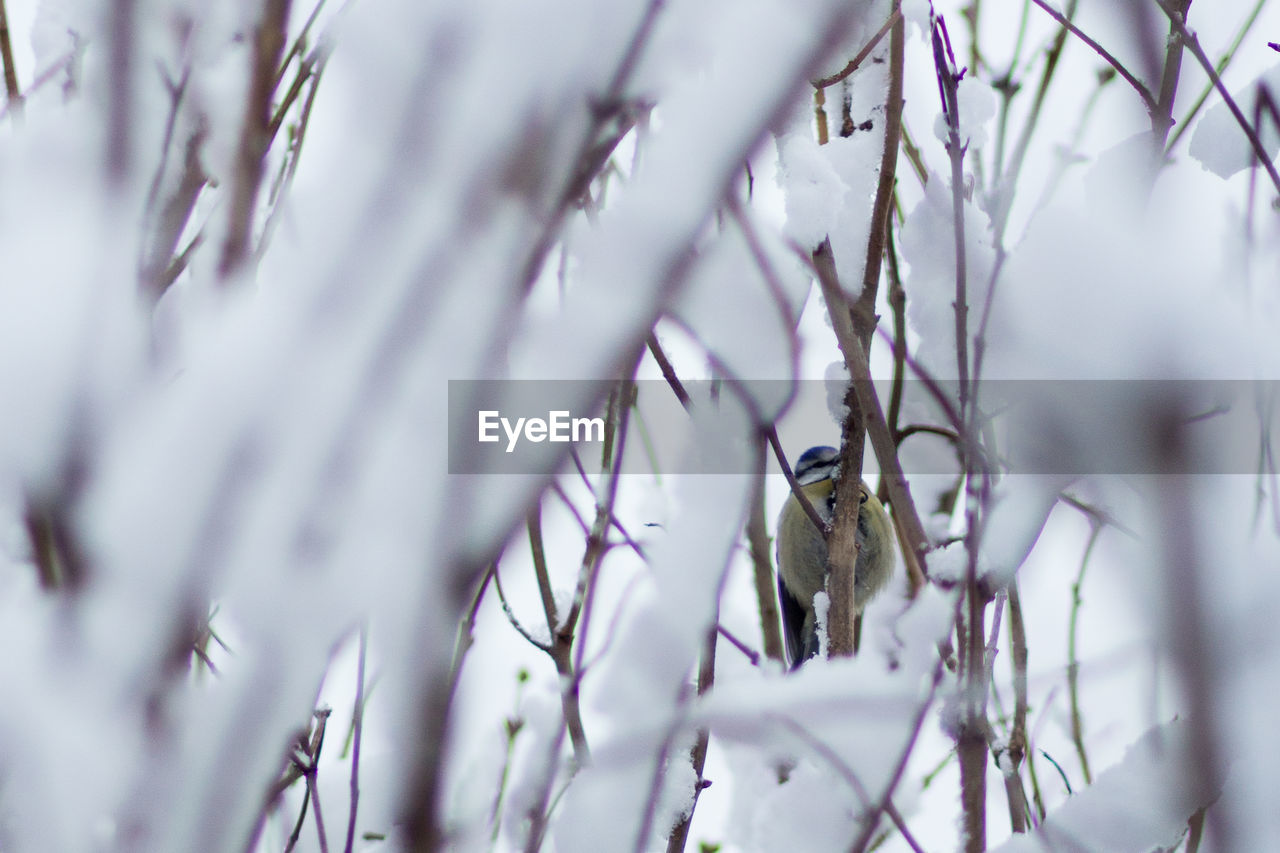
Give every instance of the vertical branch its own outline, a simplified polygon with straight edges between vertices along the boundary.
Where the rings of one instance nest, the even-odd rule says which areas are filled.
[[[814,94],[814,104],[818,143],[824,146],[829,140],[829,131],[827,115],[825,109],[825,89],[821,87],[816,87]]]
[[[1009,161],[1008,169],[997,175],[996,199],[990,206],[992,210],[991,222],[996,244],[1000,244],[1008,219],[1020,173],[1035,129],[1038,124],[1047,95],[1067,40],[1068,31],[1065,27],[1057,35],[1045,55],[1045,62],[1030,109]],[[1064,10],[1066,20],[1074,17],[1079,0],[1068,0]],[[997,170],[1002,162],[1003,138],[1001,133],[998,143]],[[1002,115],[1007,111],[1008,102],[1015,90],[1008,88]]]
[[[548,825],[552,790],[555,781],[559,754],[566,732],[571,736],[578,765],[586,763],[590,755],[581,718],[579,698],[584,653],[597,571],[607,547],[606,534],[611,525],[623,459],[625,455],[630,411],[636,400],[636,387],[633,380],[621,381],[611,396],[606,434],[616,434],[609,461],[608,485],[603,495],[597,499],[596,516],[589,531],[572,603],[563,621],[550,620],[551,637],[548,652],[555,662],[562,681],[562,705],[566,725],[559,729],[549,751],[547,768],[537,796],[529,809],[530,829],[525,848],[526,853],[534,853],[539,847]],[[535,571],[546,573],[545,560],[541,569],[537,568],[542,541],[539,531],[535,554]],[[582,636],[575,636],[580,617],[583,625]]]
[[[5,0],[0,0],[0,63],[3,67],[3,74],[7,104],[15,108],[20,108],[22,99],[18,84],[5,3]]]
[[[693,817],[701,791],[708,785],[703,775],[709,742],[709,730],[705,727],[698,730],[695,742],[689,755],[696,779],[693,799],[688,812],[674,828],[668,840],[667,853],[681,853],[684,849]],[[714,684],[715,657],[718,631],[714,622],[708,631],[700,662],[697,687],[698,696],[706,695]]]
[[[151,247],[140,271],[140,278],[144,292],[153,299],[158,299],[181,272],[181,267],[175,264],[175,253],[180,238],[190,218],[198,197],[208,180],[200,161],[200,151],[207,136],[207,127],[202,123],[186,142],[181,174],[155,220],[155,232],[150,238]]]
[[[231,181],[228,228],[218,269],[220,277],[225,280],[239,273],[247,260],[252,245],[253,219],[262,180],[264,160],[269,142],[269,127],[272,120],[272,97],[284,47],[291,0],[264,0],[263,14],[254,34],[250,84],[245,106],[245,112]]]
[[[842,430],[840,473],[835,490],[835,507],[829,530],[826,590],[831,601],[827,622],[829,658],[853,656],[855,648],[855,569],[860,548],[856,534],[861,505],[860,485],[866,426],[853,384],[856,380],[850,370],[851,384],[845,396],[847,411]],[[846,363],[860,356],[865,360],[863,345],[853,329],[852,315],[846,298],[839,284],[830,241],[825,239],[813,253],[813,261],[822,289],[832,323],[845,331],[836,336],[841,349],[857,350],[857,357],[845,352]]]
[[[446,672],[426,672],[423,678],[421,696],[415,709],[417,718],[410,718],[406,727],[412,737],[406,748],[410,756],[410,767],[404,786],[405,794],[400,806],[400,823],[405,839],[404,849],[413,853],[436,853],[443,848],[445,837],[439,814],[440,790],[452,684]],[[454,577],[468,577],[473,574],[458,566],[450,566]]]
[[[344,853],[353,853],[359,796],[359,770],[362,740],[364,709],[365,670],[368,638],[367,626],[360,629],[357,674],[357,689],[354,701],[352,725],[353,729],[352,763],[350,779],[350,804]]]
[[[1172,29],[1180,43],[1189,49],[1223,99],[1251,146],[1260,164],[1264,168],[1276,189],[1280,194],[1280,175],[1267,148],[1262,143],[1254,124],[1260,125],[1260,110],[1264,104],[1268,104],[1273,120],[1277,118],[1274,106],[1265,95],[1266,89],[1256,90],[1263,99],[1257,104],[1255,122],[1251,124],[1222,81],[1195,35],[1187,30],[1180,15],[1163,0],[1156,0],[1157,5],[1168,15]]]
[[[1027,801],[1019,770],[1027,752],[1027,722],[1028,700],[1027,678],[1028,656],[1025,625],[1016,578],[1008,585],[1009,630],[1015,699],[1013,725],[1007,743],[1007,763],[1002,766],[1010,805],[1012,830],[1017,833],[1026,832]]]
[[[106,164],[108,183],[117,186],[121,185],[132,167],[132,131],[134,120],[133,40],[137,34],[136,13],[136,0],[112,0],[110,18],[108,72],[111,88],[107,119],[107,139]]]
[[[889,78],[885,110],[885,132],[879,170],[879,180],[871,214],[861,293],[852,308],[854,329],[862,344],[864,353],[869,356],[871,339],[877,324],[875,306],[888,233],[896,180],[896,168],[902,133],[902,119],[905,49],[905,22],[896,9],[890,34],[889,59]]]
[[[1015,578],[1010,584],[1008,591],[1009,626],[1015,700],[1014,719],[1009,748],[1015,767],[1021,763],[1027,753],[1028,673],[1028,650],[1024,617],[1020,601],[1020,593]]]
[[[1224,768],[1222,738],[1218,724],[1224,718],[1220,704],[1222,694],[1215,662],[1222,659],[1222,649],[1214,640],[1207,620],[1204,569],[1199,556],[1201,546],[1195,525],[1190,522],[1197,517],[1193,493],[1196,486],[1184,433],[1185,419],[1177,411],[1163,411],[1153,416],[1150,430],[1163,467],[1156,494],[1161,530],[1164,594],[1164,629],[1173,662],[1181,676],[1188,713],[1190,750],[1187,776],[1196,779],[1220,779]],[[1209,816],[1207,830],[1212,850],[1239,850],[1230,808],[1217,808]]]
[[[891,32],[889,88],[886,97],[886,123],[879,182],[872,210],[862,286],[858,300],[851,306],[840,287],[822,289],[834,324],[837,313],[849,318],[852,335],[839,341],[841,347],[860,346],[863,361],[869,357],[870,343],[877,321],[875,306],[889,213],[892,201],[898,148],[901,135],[902,75],[905,30],[901,15],[896,6],[890,18],[844,69],[836,75],[815,82],[819,119],[819,143],[826,143],[823,87],[839,82],[847,84],[848,75],[858,68],[887,32]],[[835,507],[828,539],[827,590],[831,603],[828,619],[829,657],[851,656],[856,652],[858,603],[855,598],[855,568],[860,547],[856,534],[860,511],[863,455],[867,426],[859,397],[851,384],[845,396],[846,415],[842,428],[840,474],[836,484]],[[829,239],[825,239],[812,253],[812,262],[820,281],[839,282]]]
[[[541,529],[540,504],[535,504],[528,516],[527,525],[535,572],[547,622],[550,640],[547,651],[556,667],[562,689],[561,695],[564,720],[578,763],[585,764],[589,759],[589,751],[582,721],[572,657],[574,635],[572,625],[560,625],[551,588]]]
[[[945,663],[940,659],[935,666],[927,695],[922,701],[911,721],[910,734],[899,756],[893,772],[879,799],[863,818],[861,831],[849,848],[849,853],[864,853],[871,842],[881,814],[890,807],[893,794],[901,780],[924,724],[928,712],[932,705],[945,670]]]
[[[1220,78],[1234,59],[1241,44],[1252,28],[1267,0],[1258,0],[1241,26],[1231,44],[1214,66],[1215,72]],[[1205,103],[1215,87],[1211,79],[1181,121],[1177,123],[1173,136],[1168,142],[1165,153],[1168,156]]]
[[[867,414],[868,433],[888,489],[896,523],[902,531],[907,546],[902,552],[913,584],[922,585],[928,575],[924,555],[930,549],[930,541],[917,511],[904,473],[870,373],[869,363],[857,341],[848,312],[830,311],[833,327],[851,377],[852,385],[862,408]],[[840,286],[834,275],[834,268],[815,266],[820,287],[828,305],[840,303]]]
[[[1092,776],[1083,737],[1083,724],[1079,701],[1078,677],[1079,667],[1077,648],[1077,630],[1079,613],[1082,602],[1081,589],[1091,554],[1102,528],[1101,522],[1090,514],[1089,519],[1091,530],[1078,573],[1071,589],[1071,609],[1069,621],[1068,650],[1068,663],[1067,670],[1072,738],[1081,766],[1082,774],[1086,784],[1092,784]]]
[[[757,455],[757,466],[746,529],[749,548],[754,570],[753,575],[760,616],[764,653],[770,659],[781,663],[785,662],[779,623],[779,612],[765,511],[764,477],[765,465],[764,447],[763,442]]]
[[[963,73],[956,69],[943,19],[935,15],[932,19],[932,49],[944,117],[947,125],[946,149],[950,159],[951,169],[954,257],[955,269],[955,341],[958,375],[959,412],[963,421],[967,409],[969,376],[967,318],[969,308],[967,300],[967,268],[964,217],[964,188],[963,161],[967,147],[960,139],[958,100],[958,85]]]
[[[1171,0],[1168,4],[1162,4],[1171,17],[1169,30],[1165,43],[1165,57],[1160,85],[1156,98],[1155,108],[1151,114],[1152,132],[1156,154],[1162,156],[1174,120],[1172,115],[1178,86],[1184,43],[1180,33],[1180,23],[1184,21],[1192,0]]]
[[[977,562],[981,539],[980,509],[989,493],[988,477],[980,471],[973,444],[977,437],[977,405],[970,402],[967,317],[968,311],[963,179],[963,160],[967,146],[961,143],[958,104],[958,84],[962,76],[955,63],[944,21],[935,15],[932,22],[932,46],[939,91],[948,130],[946,147],[951,163],[955,276],[955,332],[959,390],[959,415],[965,429],[960,445],[966,484],[966,550],[968,558],[965,586],[966,630],[961,647],[964,670],[963,702],[956,745],[960,766],[965,851],[977,853],[986,849],[986,788],[988,725],[986,717],[987,673],[985,649],[985,610],[990,597],[979,576]]]

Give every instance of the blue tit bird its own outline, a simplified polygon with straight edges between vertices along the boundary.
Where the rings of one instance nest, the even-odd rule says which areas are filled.
[[[780,605],[787,655],[793,670],[818,653],[814,596],[826,588],[828,550],[826,540],[792,493],[787,499],[779,516],[776,548]],[[863,481],[856,536],[859,548],[854,574],[855,600],[858,613],[890,580],[894,567],[893,533],[885,508]],[[835,477],[841,454],[833,447],[819,446],[808,449],[797,461],[794,474],[803,491],[825,523],[830,524],[834,512],[835,494]]]

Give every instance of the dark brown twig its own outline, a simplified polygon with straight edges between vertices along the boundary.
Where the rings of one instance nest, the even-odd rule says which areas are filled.
[[[253,218],[261,183],[265,157],[270,140],[269,129],[272,118],[271,102],[275,87],[275,80],[284,48],[291,0],[264,0],[263,13],[254,30],[252,45],[252,66],[243,122],[231,179],[228,228],[218,268],[219,277],[225,281],[239,273],[249,257],[252,244]]]
[[[867,430],[889,492],[895,524],[899,525],[908,546],[903,549],[903,555],[912,583],[922,585],[928,575],[924,555],[931,546],[910,493],[910,488],[902,469],[893,437],[890,432],[870,372],[869,364],[857,340],[848,312],[832,311],[833,327],[851,377],[851,382],[867,420]],[[840,284],[833,276],[834,270],[817,268],[818,280],[825,299],[831,300],[828,304],[840,304]]]
[[[746,533],[753,566],[753,577],[758,605],[765,656],[781,663],[785,662],[779,622],[779,610],[765,514],[764,473],[765,453],[762,445],[757,454],[757,470],[750,502]]]
[[[6,8],[4,0],[0,0],[0,62],[3,66],[3,74],[6,96],[6,106],[12,105],[17,109],[21,108],[22,98],[18,84]]]

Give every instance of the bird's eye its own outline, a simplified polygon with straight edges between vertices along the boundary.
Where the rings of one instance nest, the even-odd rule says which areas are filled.
[[[864,491],[860,493],[860,504],[865,504],[868,500],[869,496],[867,492]]]

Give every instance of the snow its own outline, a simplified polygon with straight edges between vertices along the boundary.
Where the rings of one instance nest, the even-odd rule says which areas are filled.
[[[1205,111],[1191,137],[1189,152],[1204,168],[1225,179],[1255,163],[1257,154],[1225,101],[1219,101]],[[1258,77],[1242,89],[1232,92],[1232,98],[1255,130],[1262,142],[1263,148],[1273,160],[1280,149],[1280,131],[1276,117],[1270,114],[1263,105],[1263,91],[1268,94],[1273,105],[1280,101],[1280,64]]]
[[[835,228],[848,188],[836,170],[826,146],[822,146],[806,132],[797,132],[779,140],[780,179],[786,198],[787,220],[786,233],[799,244],[811,250],[816,248]]]
[[[1104,849],[1121,853],[1176,845],[1185,830],[1188,815],[1208,805],[1218,795],[1221,783],[1190,770],[1188,722],[1172,722],[1153,729],[1137,740],[1121,762],[1099,775],[1093,784],[1052,813],[1038,829],[993,848],[993,853],[1030,853],[1051,846],[1070,846],[1082,849]],[[1117,801],[1124,801],[1123,813],[1118,813],[1114,807]]]
[[[958,82],[956,94],[959,113],[959,135],[962,147],[975,150],[985,147],[988,137],[988,123],[995,115],[997,107],[997,95],[990,86],[971,75],[966,75]],[[933,128],[935,138],[946,145],[950,131],[943,113],[939,112]]]
[[[791,400],[792,380],[827,373],[799,396],[842,393],[845,378],[802,256],[829,238],[845,291],[858,296],[883,142],[886,41],[851,84],[855,134],[816,145],[809,78],[842,65],[888,17],[888,2],[668,2],[617,101],[602,100],[650,2],[425,4],[371,0],[325,11],[308,44],[331,50],[294,184],[270,200],[295,111],[270,150],[255,223],[279,216],[245,277],[228,282],[218,270],[243,123],[250,31],[262,4],[152,0],[139,6],[131,76],[112,78],[104,30],[111,3],[10,3],[22,86],[77,44],[83,53],[0,125],[0,649],[0,846],[7,850],[242,850],[263,820],[258,850],[282,850],[303,802],[299,783],[267,814],[262,801],[316,707],[332,708],[317,778],[331,849],[341,849],[349,809],[356,636],[369,634],[356,849],[403,849],[408,788],[436,756],[441,825],[457,849],[520,849],[548,791],[548,851],[656,848],[694,801],[688,750],[701,727],[712,743],[688,848],[842,850],[906,757],[893,799],[933,850],[954,846],[955,780],[945,710],[957,687],[939,664],[968,562],[962,541],[928,554],[934,581],[909,602],[904,572],[867,611],[860,656],[785,672],[778,661],[751,662],[764,647],[754,573],[743,539],[762,427]],[[1188,664],[1208,661],[1215,711],[1207,729],[1233,765],[1211,815],[1234,826],[1244,848],[1278,834],[1265,783],[1274,770],[1275,622],[1277,540],[1273,482],[1252,474],[1273,401],[1265,383],[1230,396],[1139,395],[1128,379],[1256,380],[1276,376],[1277,238],[1266,195],[1173,163],[1156,175],[1148,136],[1115,126],[1080,143],[1092,172],[1010,234],[987,335],[983,378],[1049,380],[1029,420],[1003,408],[999,385],[982,386],[1003,473],[986,521],[978,567],[994,587],[1018,580],[1028,620],[1033,743],[1063,763],[1074,797],[1038,764],[1051,814],[1037,837],[1013,840],[1008,850],[1065,840],[1138,850],[1175,843],[1190,813],[1216,794],[1189,772]],[[537,637],[547,638],[524,523],[539,500],[557,615],[568,613],[587,543],[574,515],[547,486],[553,479],[588,525],[612,481],[577,473],[562,447],[540,444],[523,473],[450,474],[449,379],[569,380],[569,405],[594,413],[621,377],[658,375],[642,344],[656,328],[682,379],[722,377],[718,397],[699,384],[687,414],[662,381],[645,387],[666,404],[633,411],[614,517],[605,538],[570,682],[508,625],[490,585],[476,607],[472,647],[454,674],[455,638],[483,573],[496,563],[515,611]],[[899,163],[900,250],[912,355],[945,381],[957,376],[952,195],[944,152],[924,135],[925,188]],[[992,93],[979,68],[960,87],[972,194],[964,206],[970,334],[977,329],[996,257],[988,212]],[[194,259],[158,304],[139,290],[138,262],[159,246],[154,205],[171,196],[189,139],[204,129],[198,160],[210,179],[177,241]],[[1064,488],[1106,512],[1078,613],[1082,699],[1096,784],[1079,785],[1063,682],[1071,595],[1091,525],[1058,499]],[[1197,465],[1231,464],[1242,475],[1199,479],[1176,494],[1145,475],[1158,461],[1151,405],[1193,415],[1222,398],[1233,410],[1188,431]],[[963,513],[938,504],[958,473],[946,439],[918,433],[901,454],[931,536],[963,534]],[[32,519],[70,529],[87,575],[80,585],[42,588]],[[582,153],[634,118],[642,127],[619,146],[604,198],[597,180],[586,212],[562,190]],[[1190,154],[1223,176],[1248,164],[1219,104],[1201,118]],[[131,169],[108,179],[103,156],[110,105],[123,86],[132,94]],[[783,432],[788,454],[834,439],[842,408],[820,399]],[[1203,588],[1190,609],[1168,588],[1168,531],[1190,531],[1186,560]],[[576,686],[593,759],[579,768],[563,732],[566,689]],[[715,687],[699,696],[693,679],[707,637],[718,624],[746,648],[719,638]],[[211,612],[217,675],[187,666],[187,648]],[[1068,380],[1124,380],[1113,406],[1082,405]],[[941,422],[926,392],[910,382],[899,425]],[[463,394],[498,410],[526,399],[510,387],[471,385]],[[908,91],[909,126],[927,128],[937,104]],[[768,530],[788,490],[776,475],[764,486]],[[1273,81],[1277,72],[1241,55],[1240,80]],[[910,36],[908,86],[921,82],[924,44]],[[994,685],[1007,711],[1010,688],[1001,638]],[[1032,142],[1062,137],[1058,103]],[[297,850],[319,850],[312,811]],[[166,147],[174,82],[187,77]],[[871,355],[879,377],[892,363],[882,340]],[[883,281],[875,310],[889,329],[892,313]],[[906,2],[903,13],[920,29],[927,4]],[[758,246],[722,202],[735,198]],[[1028,44],[1053,35],[1037,17]],[[312,9],[294,4],[293,33]],[[992,704],[998,742],[1010,733]]]

